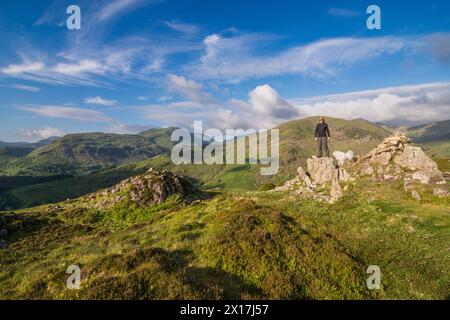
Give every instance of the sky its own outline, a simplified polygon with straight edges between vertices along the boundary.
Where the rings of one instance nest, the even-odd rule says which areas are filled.
[[[450,119],[450,0],[384,1],[342,0],[338,1],[236,0],[219,1],[195,0],[69,0],[49,1],[3,0],[0,6],[0,140],[33,142],[50,137],[82,132],[137,133],[149,128],[175,126],[191,128],[194,121],[203,121],[205,127],[224,129],[229,128],[258,129],[269,128],[290,120],[310,116],[331,116],[349,119],[362,118],[376,122],[407,125]],[[381,11],[381,30],[367,29],[367,6],[377,4]],[[81,30],[69,30],[65,22],[71,15],[66,13],[68,5],[78,5],[81,11]]]

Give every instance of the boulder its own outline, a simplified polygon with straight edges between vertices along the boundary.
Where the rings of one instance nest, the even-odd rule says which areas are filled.
[[[420,195],[416,190],[412,190],[411,192],[411,196],[416,200],[419,201],[421,200],[421,196]]]
[[[337,179],[333,179],[332,182],[330,192],[331,199],[333,202],[337,200],[343,196],[343,193],[341,188]]]
[[[371,163],[383,165],[387,165],[389,164],[391,159],[392,159],[393,154],[390,152],[384,152],[380,153],[375,153],[371,156],[370,161]]]
[[[424,170],[417,171],[412,175],[412,179],[415,180],[419,181],[424,184],[436,183],[439,184],[445,183],[445,180],[442,174],[442,173],[437,170],[433,170],[423,169]]]
[[[312,182],[311,179],[306,173],[302,167],[299,167],[297,170],[298,175],[297,178],[300,181],[304,182],[304,183],[307,187],[311,187],[312,186]]]
[[[432,159],[428,157],[425,153],[420,147],[407,145],[403,150],[395,159],[395,163],[406,169],[413,171],[425,170],[430,171],[434,171],[434,172],[438,171],[437,165]]]
[[[323,158],[313,158],[307,160],[307,170],[313,182],[320,185],[327,183],[332,181],[333,177],[335,174],[336,166],[334,165],[333,158],[329,157]]]
[[[446,190],[442,188],[434,188],[433,191],[433,195],[440,197],[447,197],[449,196],[449,192]]]

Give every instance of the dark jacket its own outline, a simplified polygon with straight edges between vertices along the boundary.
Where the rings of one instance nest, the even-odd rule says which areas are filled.
[[[327,123],[321,123],[317,124],[315,132],[315,137],[331,137],[330,134],[330,132]]]

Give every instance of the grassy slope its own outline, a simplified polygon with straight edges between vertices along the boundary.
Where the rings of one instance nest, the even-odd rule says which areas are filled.
[[[81,208],[82,199],[64,203],[64,209],[54,213],[46,213],[43,206],[12,213],[0,213],[0,226],[10,229],[9,248],[0,252],[0,298],[122,298],[129,299],[218,298],[375,299],[379,298],[398,299],[445,299],[449,297],[450,258],[448,248],[450,227],[448,211],[449,199],[438,199],[427,193],[422,194],[423,200],[419,203],[402,193],[400,183],[378,184],[362,180],[363,185],[350,191],[345,198],[333,205],[302,200],[285,193],[246,192],[215,192],[209,200],[185,205],[174,198],[156,207],[145,209],[119,207],[105,211],[87,210]],[[72,263],[82,267],[82,289],[76,292],[65,289],[66,269]],[[368,291],[365,285],[366,267],[373,264],[380,266],[382,273],[382,291]]]

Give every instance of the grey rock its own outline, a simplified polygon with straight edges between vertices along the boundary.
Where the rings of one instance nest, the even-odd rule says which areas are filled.
[[[412,175],[412,179],[415,180],[419,181],[424,184],[436,183],[440,183],[443,181],[445,181],[443,177],[442,173],[437,170],[433,170],[423,169],[418,171],[417,171]]]
[[[434,188],[433,191],[433,195],[440,197],[448,197],[450,195],[448,191],[444,189],[440,188]]]
[[[395,163],[406,169],[414,171],[423,170],[432,171],[436,172],[438,169],[437,165],[432,159],[428,157],[420,147],[407,145],[404,149],[395,159]]]
[[[412,190],[411,192],[411,196],[416,200],[419,201],[421,200],[421,196],[420,195],[416,190]]]
[[[342,188],[340,186],[336,178],[332,182],[330,192],[331,199],[333,202],[337,200],[343,196]]]
[[[333,158],[329,157],[325,158],[307,159],[307,170],[313,182],[320,185],[326,183],[331,182],[335,173],[336,167],[333,162]]]

